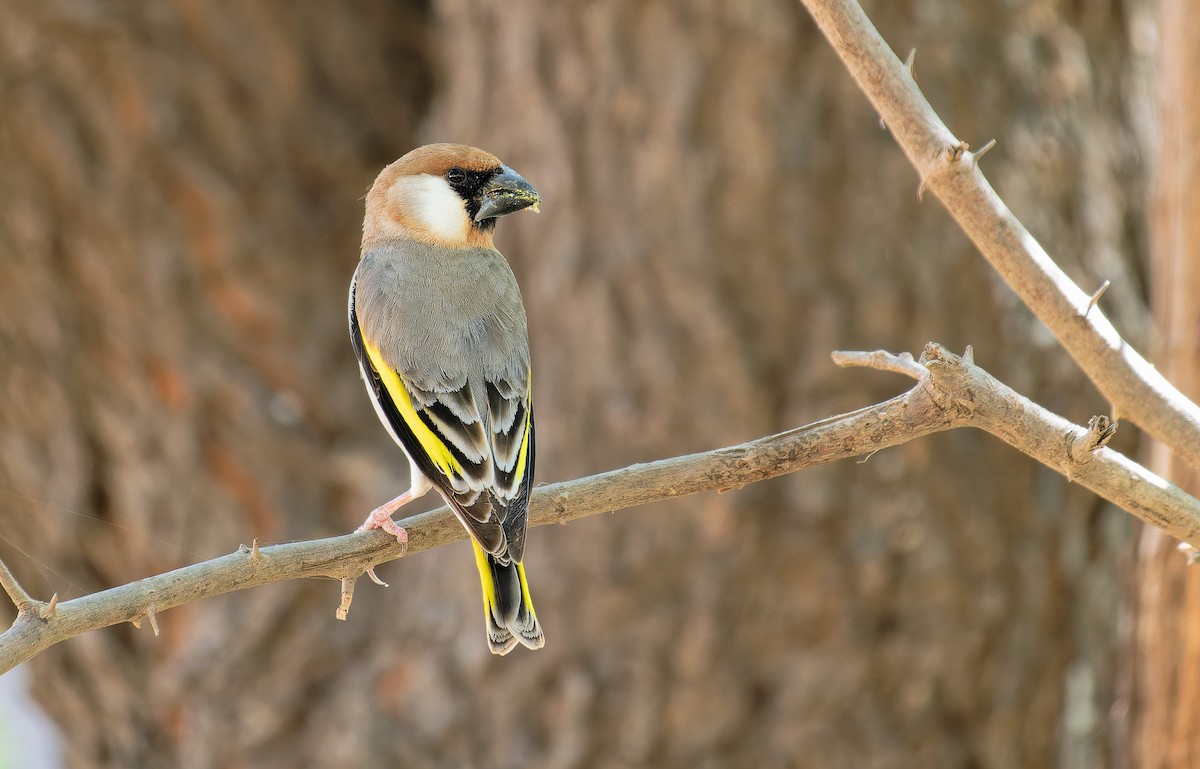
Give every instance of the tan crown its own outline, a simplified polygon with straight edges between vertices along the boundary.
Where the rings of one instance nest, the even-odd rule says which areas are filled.
[[[375,184],[380,184],[390,172],[394,181],[394,177],[424,173],[438,176],[442,175],[451,168],[459,167],[469,171],[484,171],[498,168],[502,163],[497,157],[483,150],[466,145],[449,143],[435,143],[415,148],[391,164],[382,171]]]

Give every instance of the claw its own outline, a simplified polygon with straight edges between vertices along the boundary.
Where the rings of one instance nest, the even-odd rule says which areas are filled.
[[[356,531],[362,532],[377,529],[381,529],[390,534],[407,550],[408,537],[407,532],[392,519],[392,515],[401,507],[409,502],[422,496],[432,488],[428,483],[419,478],[407,492],[406,492],[373,510],[364,522]],[[375,575],[374,567],[367,569],[366,574],[377,585],[388,588],[388,584]],[[344,606],[348,608],[348,601]]]
[[[382,580],[375,574],[374,567],[371,567],[367,569],[366,573],[371,580],[377,585],[385,588],[389,587],[389,584]]]
[[[408,536],[406,531],[396,523],[391,517],[394,508],[388,505],[384,505],[374,510],[364,523],[356,531],[366,531],[374,529],[380,529],[394,536],[399,543],[407,548]],[[387,588],[388,583],[379,578],[374,571],[374,567],[369,567],[366,572],[367,576],[377,585]]]

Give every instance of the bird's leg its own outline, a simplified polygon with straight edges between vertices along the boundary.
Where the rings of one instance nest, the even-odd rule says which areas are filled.
[[[423,476],[414,476],[414,481],[409,490],[373,510],[364,522],[356,531],[366,531],[374,529],[381,529],[395,537],[399,543],[406,545],[408,538],[407,532],[391,518],[400,507],[425,495],[433,487]],[[374,573],[374,567],[370,567],[366,573],[377,585],[388,586]]]
[[[366,531],[374,529],[382,529],[394,536],[402,543],[407,542],[407,535],[403,528],[399,527],[392,518],[397,509],[408,503],[417,499],[419,495],[414,495],[411,489],[378,507],[371,512],[357,531]]]

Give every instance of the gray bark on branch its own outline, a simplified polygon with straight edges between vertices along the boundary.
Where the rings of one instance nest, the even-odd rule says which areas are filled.
[[[855,0],[801,0],[852,76],[877,111],[920,176],[920,190],[932,190],[983,255],[1021,299],[1050,330],[1112,406],[1114,420],[1125,416],[1174,450],[1192,466],[1200,469],[1200,407],[1188,399],[1125,341],[1094,304],[1102,291],[1086,294],[1055,263],[998,196],[978,167],[977,160],[992,144],[973,154],[967,144],[954,136],[922,94],[905,63],[898,59]]]
[[[1105,445],[1112,426],[1097,418],[1086,428],[1072,424],[1013,391],[973,363],[970,355],[961,358],[932,343],[919,361],[886,353],[833,353],[840,366],[865,366],[918,378],[918,384],[903,394],[878,404],[739,445],[642,464],[536,489],[530,507],[530,525],[563,524],[580,518],[702,492],[722,492],[815,465],[866,454],[938,432],[961,427],[981,428],[1144,520],[1185,541],[1200,541],[1200,502]],[[125,622],[139,624],[144,617],[157,629],[157,613],[189,602],[285,579],[325,577],[344,581],[339,617],[349,608],[352,582],[370,566],[464,539],[465,532],[446,506],[399,521],[409,534],[407,552],[392,536],[376,531],[264,547],[244,546],[234,553],[61,603],[31,600],[0,563],[0,581],[19,608],[17,619],[0,637],[0,674],[52,645],[85,632]]]

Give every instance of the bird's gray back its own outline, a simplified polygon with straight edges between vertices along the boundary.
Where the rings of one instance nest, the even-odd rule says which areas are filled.
[[[355,274],[355,306],[363,332],[405,379],[422,390],[457,390],[470,381],[474,391],[486,381],[523,389],[527,384],[529,365],[527,321],[515,277],[502,255],[493,248],[458,249],[404,240],[365,252]]]

